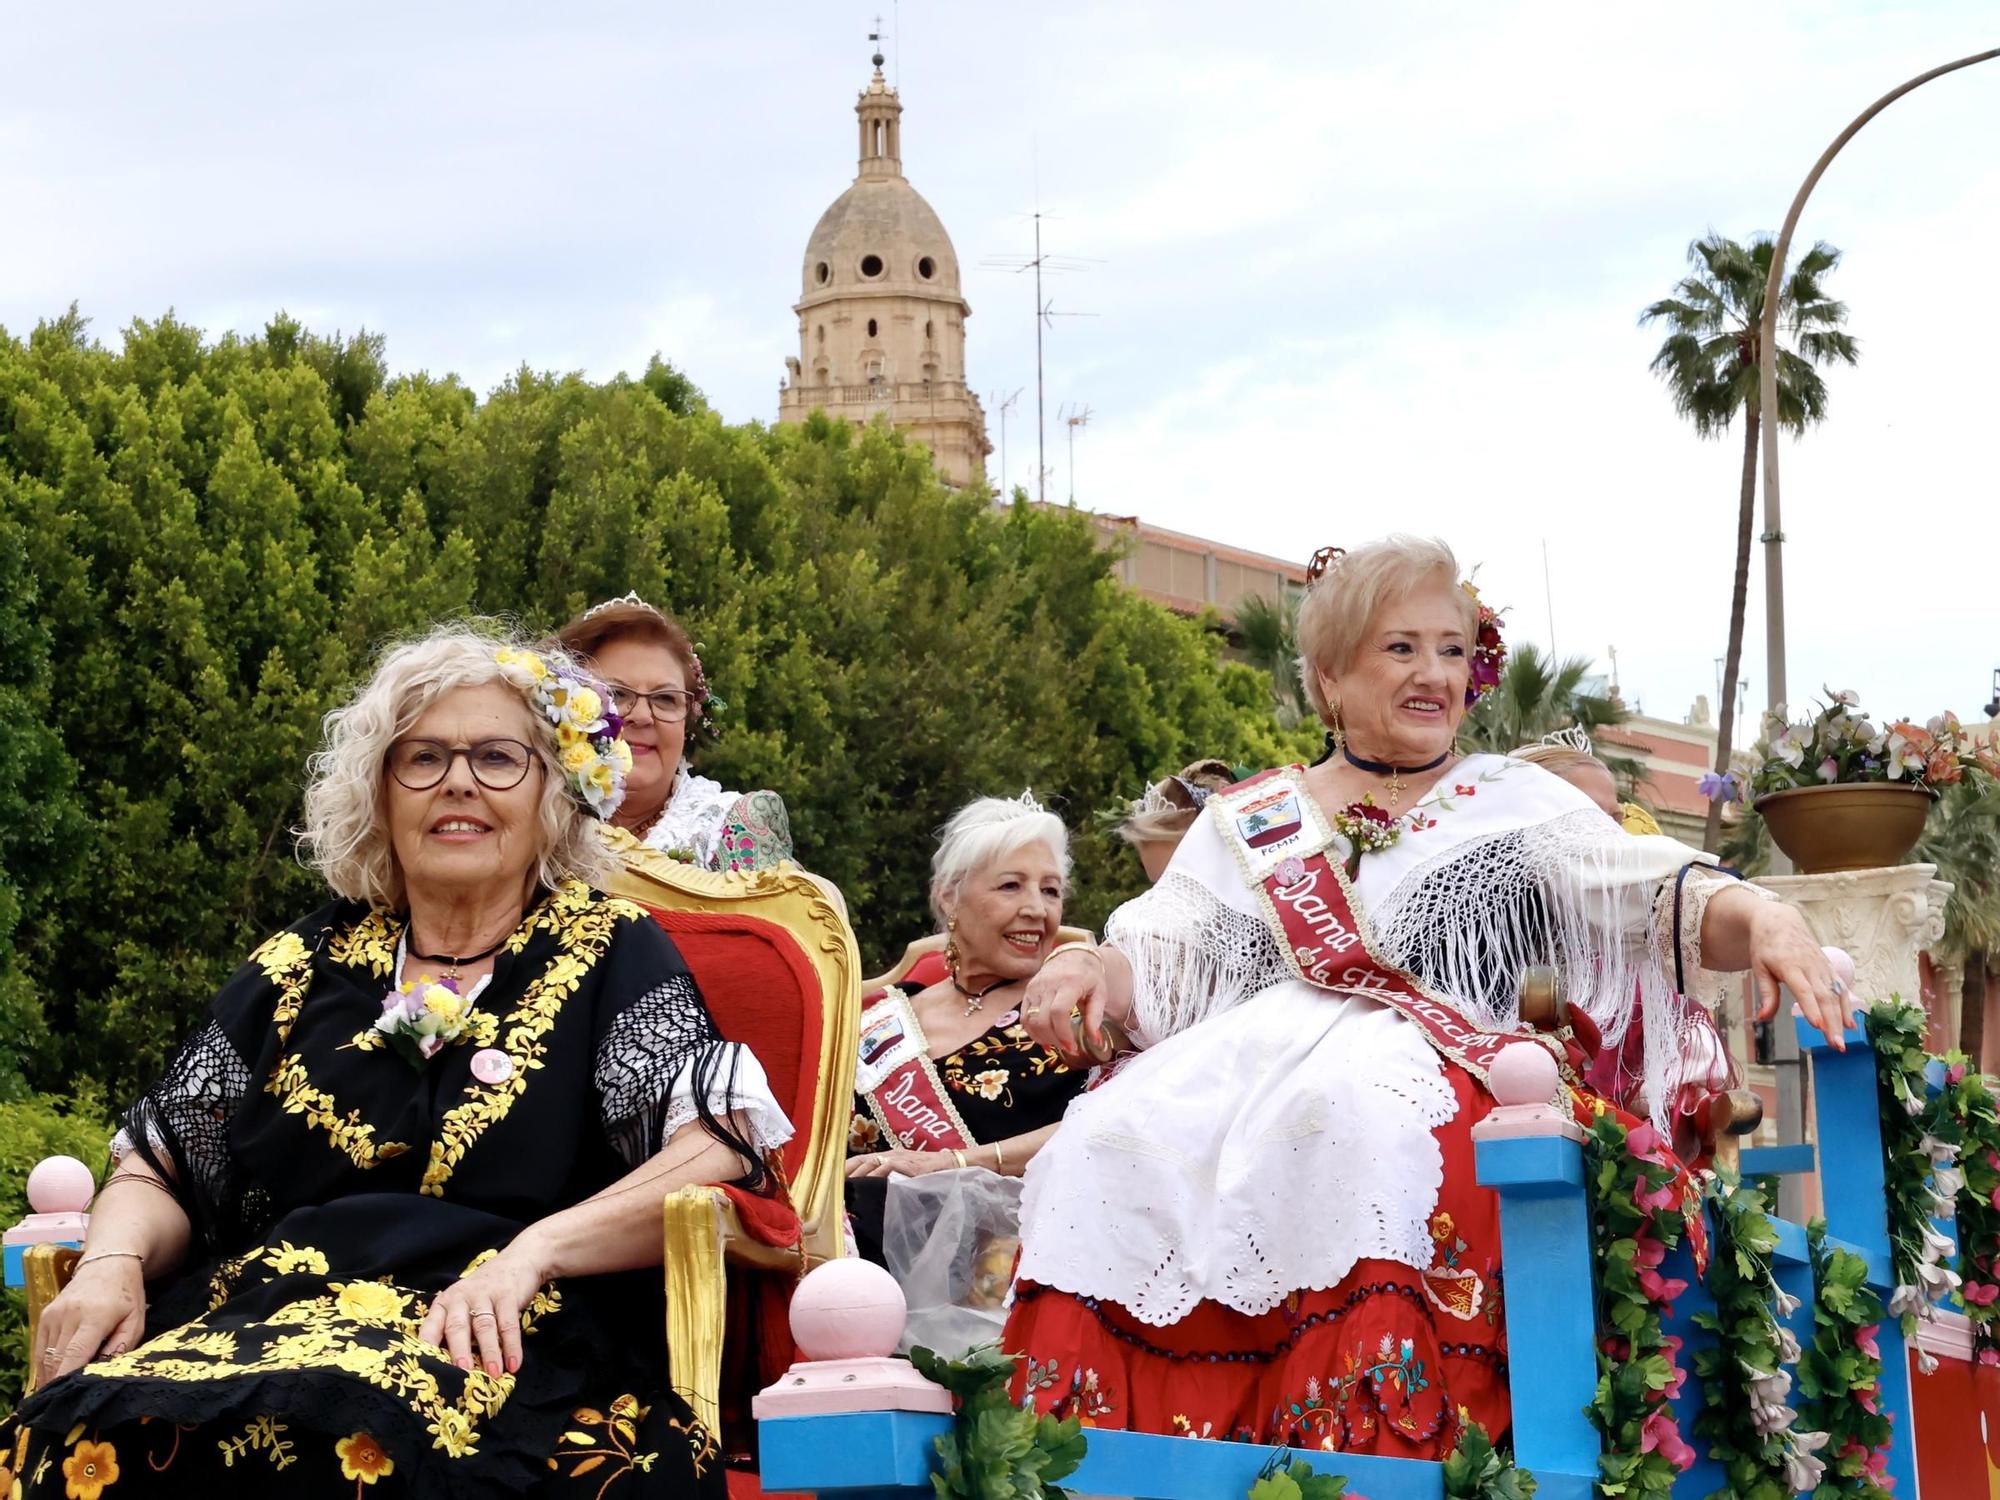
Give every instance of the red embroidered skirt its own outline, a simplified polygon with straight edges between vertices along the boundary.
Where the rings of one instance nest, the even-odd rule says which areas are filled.
[[[1491,1097],[1459,1068],[1446,1065],[1460,1107],[1452,1120],[1435,1131],[1443,1152],[1443,1187],[1430,1223],[1434,1261],[1423,1271],[1385,1260],[1362,1260],[1331,1290],[1295,1292],[1276,1308],[1255,1316],[1207,1300],[1166,1328],[1142,1324],[1120,1305],[1022,1282],[1005,1332],[1004,1347],[1027,1356],[1015,1384],[1016,1398],[1030,1393],[1038,1410],[1081,1417],[1085,1425],[1432,1460],[1449,1453],[1466,1418],[1480,1423],[1497,1442],[1510,1422],[1501,1298],[1498,1195],[1476,1184],[1470,1129],[1492,1107]]]

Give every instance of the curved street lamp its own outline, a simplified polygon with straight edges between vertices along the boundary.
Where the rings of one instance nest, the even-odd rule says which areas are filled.
[[[1760,326],[1760,409],[1764,416],[1762,436],[1762,469],[1765,497],[1765,529],[1760,539],[1765,544],[1768,705],[1775,708],[1787,701],[1779,480],[1776,355],[1776,329],[1779,295],[1789,244],[1805,202],[1831,161],[1857,132],[1890,104],[1932,79],[2000,56],[2000,49],[1993,49],[1940,66],[1912,79],[1877,100],[1840,133],[1817,161],[1793,200],[1774,247]]]

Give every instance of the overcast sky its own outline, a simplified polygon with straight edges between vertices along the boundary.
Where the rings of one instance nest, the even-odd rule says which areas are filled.
[[[1627,699],[1672,719],[1715,685],[1725,637],[1741,441],[1697,441],[1646,368],[1659,336],[1635,325],[1640,307],[1671,290],[1695,235],[1773,230],[1818,151],[1871,99],[1920,70],[2000,43],[1991,0],[1900,4],[1278,3],[1234,7],[1169,0],[880,0],[904,103],[904,167],[950,228],[966,275],[970,380],[989,399],[1025,387],[1007,430],[1008,480],[1033,485],[1032,289],[981,260],[1025,251],[1039,202],[1051,250],[1096,261],[1058,283],[1048,353],[1051,495],[1070,493],[1057,408],[1088,404],[1073,476],[1079,503],[1295,558],[1399,529],[1444,535],[1525,637],[1616,663]],[[639,4],[43,4],[0,7],[0,324],[17,335],[76,300],[102,338],[168,309],[209,330],[254,329],[280,307],[320,329],[382,331],[396,370],[454,371],[483,392],[518,367],[635,373],[656,350],[688,371],[729,419],[773,418],[807,233],[854,173],[853,97],[866,78],[871,4]],[[1856,687],[1877,714],[1978,713],[1999,660],[1995,448],[2000,306],[1986,285],[2000,247],[2000,61],[1927,85],[1862,132],[1817,189],[1799,232],[1847,252],[1830,288],[1850,303],[1863,363],[1833,374],[1831,420],[1783,457],[1791,685]],[[1744,665],[1753,707],[1765,697],[1760,554]]]

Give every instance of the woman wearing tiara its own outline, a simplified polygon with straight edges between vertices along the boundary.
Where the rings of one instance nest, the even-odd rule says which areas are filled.
[[[765,868],[794,857],[789,819],[782,798],[770,789],[738,794],[695,772],[688,758],[688,742],[699,734],[716,735],[716,713],[725,706],[711,695],[697,651],[685,628],[668,614],[631,593],[592,607],[558,632],[566,650],[586,661],[608,686],[614,707],[624,720],[623,738],[633,753],[625,800],[612,824],[643,845],[680,861],[713,871],[741,871]]]
[[[1178,772],[1147,786],[1141,795],[1110,816],[1116,819],[1116,835],[1137,852],[1148,880],[1157,883],[1208,797],[1237,779],[1228,763],[1209,757],[1191,763]]]
[[[1303,685],[1339,747],[1322,765],[1273,769],[1209,797],[1159,883],[1111,915],[1102,947],[1053,953],[1022,998],[1028,1033],[1063,1050],[1116,1021],[1143,1049],[1074,1105],[1026,1174],[1016,1298],[1004,1346],[1024,1356],[1019,1392],[1036,1406],[1102,1425],[1431,1459],[1448,1453],[1468,1415],[1498,1438],[1509,1425],[1497,1202],[1475,1181],[1469,1130],[1493,1105],[1482,1080],[1504,1045],[1546,1045],[1566,1069],[1566,1049],[1518,1019],[1522,969],[1553,962],[1611,1046],[1623,1040],[1640,993],[1666,1102],[1687,1065],[1665,1003],[1677,959],[1752,972],[1768,1016],[1788,985],[1809,1017],[1836,1036],[1854,1005],[1797,913],[1717,873],[1708,857],[1664,837],[1631,837],[1564,781],[1502,755],[1455,755],[1453,741],[1467,706],[1496,681],[1505,648],[1443,543],[1394,538],[1316,559],[1298,623]],[[1564,1095],[1584,1107],[1573,1070]]]

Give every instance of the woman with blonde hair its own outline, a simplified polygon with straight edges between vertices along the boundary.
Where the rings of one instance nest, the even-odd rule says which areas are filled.
[[[629,764],[602,687],[563,652],[464,625],[391,649],[355,699],[332,713],[306,789],[303,849],[335,899],[259,945],[217,994],[160,1079],[126,1111],[75,1276],[43,1313],[35,1356],[41,1387],[22,1407],[11,1443],[16,1498],[150,1495],[473,1495],[478,1494],[723,1495],[716,1441],[665,1386],[659,1203],[680,1186],[725,1180],[769,1190],[763,1159],[791,1133],[754,1057],[721,1038],[673,942],[642,909],[592,888],[614,865],[596,827],[619,806]]]
[[[1624,1037],[1638,994],[1665,994],[1677,953],[1720,968],[1750,968],[1769,1015],[1783,986],[1836,1038],[1855,1006],[1796,912],[1716,873],[1710,858],[1668,839],[1626,836],[1571,785],[1503,755],[1458,755],[1453,745],[1467,706],[1498,680],[1504,649],[1498,626],[1441,542],[1394,538],[1317,556],[1297,625],[1303,686],[1338,747],[1322,765],[1279,767],[1210,796],[1158,884],[1111,915],[1101,947],[1053,954],[1026,988],[1022,1016],[1030,1034],[1062,1050],[1114,1020],[1142,1045],[1102,1086],[1081,1096],[1029,1169],[1021,1212],[1023,1246],[1005,1347],[1025,1357],[1017,1393],[1036,1407],[1101,1425],[1431,1459],[1449,1452],[1468,1414],[1498,1439],[1508,1426],[1497,1208],[1474,1178],[1469,1130],[1493,1104],[1481,1081],[1503,1046],[1536,1044],[1570,1067],[1561,1044],[1521,1024],[1517,997],[1524,967],[1553,963],[1610,1043]],[[1669,1034],[1659,1050],[1664,1076],[1677,1083],[1683,1062]]]

